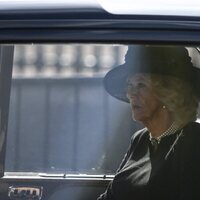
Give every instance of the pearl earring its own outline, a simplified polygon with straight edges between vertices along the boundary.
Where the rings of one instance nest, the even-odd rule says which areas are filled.
[[[164,105],[161,107],[164,109],[166,109],[166,106]]]

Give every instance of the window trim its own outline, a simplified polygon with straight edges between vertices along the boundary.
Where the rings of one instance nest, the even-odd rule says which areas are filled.
[[[1,143],[0,164],[0,176],[1,178],[4,174],[5,152],[6,150],[6,139],[8,120],[8,114],[9,106],[10,92],[11,84],[12,68],[13,60],[14,46],[5,46],[1,45],[0,48],[0,138],[2,145]]]

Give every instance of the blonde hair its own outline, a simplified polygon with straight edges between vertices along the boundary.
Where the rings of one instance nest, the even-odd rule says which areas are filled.
[[[191,121],[195,121],[197,117],[198,101],[198,99],[192,87],[187,82],[175,77],[163,75],[158,75],[153,74],[149,75],[145,75],[150,81],[152,87],[157,97],[163,104],[168,110],[172,112],[175,120],[176,121],[181,124],[185,124]]]

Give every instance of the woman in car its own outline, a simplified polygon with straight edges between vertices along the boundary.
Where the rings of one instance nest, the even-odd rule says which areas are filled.
[[[198,103],[200,94],[200,70],[193,65],[190,57],[186,48],[182,47],[139,46],[129,46],[125,59],[125,64],[112,69],[105,77],[104,81],[107,92],[117,99],[130,103],[133,120],[140,122],[146,127],[133,134],[129,148],[113,180],[109,185],[105,193],[100,196],[97,200],[179,200],[200,199],[200,125],[196,123]]]

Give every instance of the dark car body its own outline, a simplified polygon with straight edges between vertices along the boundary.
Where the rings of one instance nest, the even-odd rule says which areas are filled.
[[[99,175],[89,175],[51,174],[46,174],[10,173],[5,173],[6,145],[6,135],[8,127],[9,107],[13,57],[13,46],[20,44],[66,44],[71,43],[88,44],[92,43],[99,44],[144,44],[167,45],[173,45],[200,46],[200,17],[196,16],[178,16],[156,15],[133,15],[113,14],[109,13],[99,6],[67,6],[64,8],[22,8],[14,9],[6,8],[0,10],[0,41],[1,45],[0,49],[1,61],[0,108],[1,112],[0,135],[2,146],[0,157],[0,171],[1,175],[0,182],[0,199],[6,200],[9,199],[37,199],[41,195],[41,199],[50,200],[54,199],[85,200],[96,199],[106,188],[113,176]],[[35,146],[37,149],[37,142]]]

